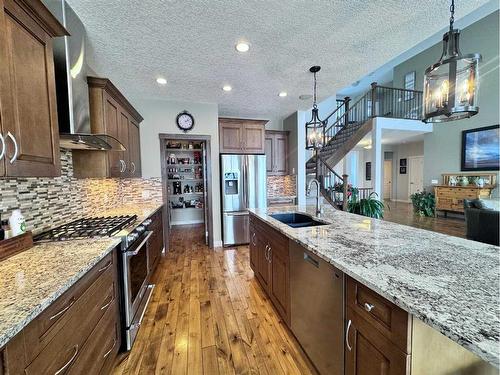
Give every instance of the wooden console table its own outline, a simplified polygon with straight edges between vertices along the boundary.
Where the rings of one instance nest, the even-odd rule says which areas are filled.
[[[496,186],[496,175],[492,173],[458,173],[454,174],[442,174],[444,184],[435,186],[434,190],[436,202],[436,206],[435,210],[437,216],[437,211],[444,211],[445,215],[450,212],[464,213],[464,199],[471,199],[490,198],[492,191]],[[472,182],[465,186],[461,185],[453,186],[449,184],[450,178],[453,176],[458,178],[465,177],[475,177],[482,178],[488,183],[481,187],[477,186]]]

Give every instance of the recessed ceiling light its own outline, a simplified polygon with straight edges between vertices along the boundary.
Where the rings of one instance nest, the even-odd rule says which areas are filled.
[[[167,84],[167,80],[166,79],[162,77],[158,77],[156,80],[157,83],[161,85],[165,85]]]
[[[286,97],[287,96],[287,92],[283,91],[278,94],[280,98],[281,97]]]
[[[242,42],[238,42],[235,47],[238,52],[248,52],[250,47],[250,46],[247,42],[243,42],[242,40]]]
[[[222,89],[227,92],[231,91],[232,89],[233,88],[229,85],[224,85]]]

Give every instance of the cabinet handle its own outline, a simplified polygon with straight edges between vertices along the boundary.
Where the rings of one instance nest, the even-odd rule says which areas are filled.
[[[303,255],[304,260],[308,262],[314,266],[314,267],[319,268],[319,262],[310,256],[309,254],[305,253]]]
[[[135,163],[133,162],[131,162],[131,164],[132,168],[133,168],[131,172],[132,174],[135,173],[136,169]]]
[[[3,136],[0,132],[0,143],[2,148],[1,149],[0,156],[0,160],[2,160],[5,154],[5,141]]]
[[[114,348],[116,344],[116,338],[113,338],[113,343],[111,347],[103,356],[103,358],[105,358],[111,353]]]
[[[75,302],[76,300],[73,296],[70,300],[70,302],[66,307],[62,309],[58,312],[50,317],[49,320],[52,320],[58,317],[68,310]]]
[[[364,307],[367,312],[371,312],[375,306],[372,304],[370,304],[366,302],[364,303]]]
[[[352,322],[353,321],[349,320],[347,325],[346,334],[346,345],[349,351],[353,350],[352,349],[349,342],[349,333]]]
[[[114,297],[115,296],[111,295],[110,301],[101,307],[100,311],[101,309],[101,311],[106,309],[106,308],[110,306],[110,304],[114,301]]]
[[[269,256],[268,261],[270,264],[272,261],[272,248],[270,245],[268,251]]]
[[[18,156],[18,146],[17,142],[15,138],[10,131],[9,131],[7,135],[12,141],[14,145],[14,156],[11,158],[10,163],[11,164],[13,164],[17,158]]]
[[[269,245],[266,245],[265,248],[265,258],[268,262],[269,261],[268,258],[268,249]]]
[[[67,363],[54,373],[54,375],[58,375],[64,372],[67,368],[75,359],[78,353],[78,345],[76,345],[73,347],[74,353]]]
[[[106,270],[112,265],[112,261],[110,260],[106,265],[98,270],[99,274],[100,273]]]

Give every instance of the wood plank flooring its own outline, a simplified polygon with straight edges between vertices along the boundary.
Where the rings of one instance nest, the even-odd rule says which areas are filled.
[[[255,279],[249,265],[249,252],[247,246],[212,250],[203,244],[203,226],[174,227],[171,234],[171,251],[161,259],[153,278],[156,285],[135,344],[129,355],[118,359],[113,375],[138,374],[270,374],[317,374],[293,336],[278,315]]]
[[[450,216],[446,218],[442,216],[434,217],[424,217],[414,214],[412,204],[403,202],[385,201],[386,205],[390,208],[385,210],[384,215],[384,220],[409,226],[433,231],[449,235],[465,238],[466,234],[466,228],[463,216],[458,216],[454,217]]]

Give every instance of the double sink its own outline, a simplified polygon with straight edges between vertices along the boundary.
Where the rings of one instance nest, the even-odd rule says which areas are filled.
[[[279,213],[269,215],[276,220],[281,222],[293,228],[298,228],[318,226],[327,225],[329,224],[324,222],[319,221],[308,215],[303,214],[299,213]]]

